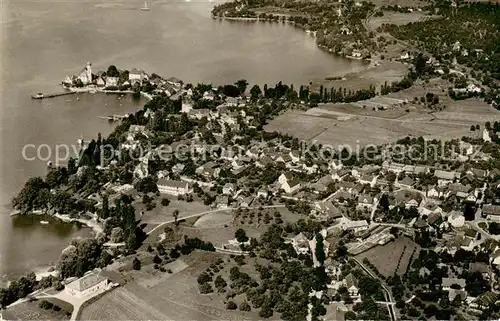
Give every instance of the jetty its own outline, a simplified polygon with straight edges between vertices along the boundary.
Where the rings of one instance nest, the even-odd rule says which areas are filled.
[[[31,96],[33,100],[34,99],[40,99],[51,98],[55,97],[68,95],[75,94],[75,92],[73,91],[63,91],[65,92],[47,93],[49,94],[42,93],[38,93]]]
[[[116,115],[104,116],[98,116],[98,118],[103,119],[105,119],[109,121],[118,121],[128,117],[129,116],[128,114],[122,115],[118,115],[114,114]]]

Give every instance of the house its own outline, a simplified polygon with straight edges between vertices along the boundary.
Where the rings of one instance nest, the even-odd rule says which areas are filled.
[[[146,162],[142,162],[137,165],[134,169],[133,175],[135,178],[142,179],[148,176],[148,163],[146,158]]]
[[[246,155],[251,158],[256,159],[260,158],[259,157],[259,153],[260,154],[258,149],[255,147],[254,147],[250,148],[250,149],[246,151]]]
[[[253,196],[243,197],[240,196],[238,199],[238,203],[240,207],[249,207],[253,201],[254,199],[254,197]]]
[[[415,183],[413,179],[407,176],[405,176],[405,178],[400,181],[398,181],[399,186],[403,187],[404,188],[408,188],[412,187]]]
[[[367,230],[369,226],[368,222],[366,220],[362,220],[354,221],[346,220],[342,222],[341,222],[339,227],[343,230],[352,230],[356,233],[362,231]]]
[[[433,213],[428,216],[427,221],[429,225],[432,225],[438,222],[442,219],[442,217],[441,213]]]
[[[316,202],[312,210],[313,214],[314,214],[323,218],[338,218],[342,217],[342,213],[338,207],[334,206],[332,202],[326,201],[322,201],[320,202]]]
[[[331,175],[325,175],[316,182],[310,185],[310,189],[311,188],[316,191],[321,192],[325,192],[330,184],[333,183],[333,179],[332,179]]]
[[[482,137],[483,141],[487,142],[491,142],[492,141],[490,135],[489,136],[489,131],[485,128],[484,130],[483,128]]]
[[[218,195],[216,198],[215,203],[218,208],[223,208],[228,207],[229,203],[229,199],[227,195]]]
[[[441,213],[443,212],[441,208],[436,203],[429,201],[424,205],[419,207],[419,214],[422,215],[426,215],[428,216],[434,213]]]
[[[373,204],[373,199],[370,195],[366,194],[360,194],[358,197],[358,206],[365,208],[371,208]]]
[[[389,162],[385,161],[384,163],[383,161],[382,167],[384,170],[398,174],[403,171],[404,165],[399,163]]]
[[[353,199],[353,195],[350,193],[346,191],[338,190],[338,191],[334,193],[332,197],[332,201],[334,201],[338,203],[343,203],[348,200],[351,199]]]
[[[236,191],[236,185],[233,183],[226,183],[223,187],[223,194],[226,195],[233,195]]]
[[[99,87],[103,87],[107,84],[106,83],[102,77],[98,77],[96,81],[96,85]]]
[[[157,185],[158,190],[160,193],[174,195],[174,196],[187,194],[191,193],[188,182],[171,180],[165,179],[163,178],[158,180]]]
[[[453,211],[448,214],[448,222],[452,227],[457,228],[463,227],[465,223],[465,218],[461,212],[457,211]]]
[[[371,186],[369,187],[374,187],[376,183],[377,177],[378,176],[370,175],[364,175],[360,177],[359,182],[363,184],[368,184]]]
[[[492,292],[487,292],[482,294],[470,303],[470,307],[480,310],[485,310],[489,308],[496,303],[498,299],[498,295],[496,293]]]
[[[188,113],[189,118],[194,118],[199,120],[205,117],[210,118],[210,110],[208,109],[191,109]]]
[[[454,181],[456,179],[454,178],[459,178],[460,174],[454,171],[435,170],[434,175],[437,179],[438,177],[438,185],[442,186],[445,185],[446,185]]]
[[[346,287],[350,296],[353,297],[357,297],[359,293],[358,284],[357,280],[352,273],[350,273],[345,277],[344,282],[344,284]]]
[[[116,87],[118,86],[119,78],[117,77],[106,77],[105,83],[106,87]]]
[[[293,180],[288,180],[280,187],[288,194],[292,194],[298,191],[301,187],[301,182],[297,179],[291,179]]]
[[[89,273],[78,279],[66,285],[64,291],[73,297],[80,298],[99,292],[107,288],[108,284],[108,279],[102,276],[97,272],[93,272]]]
[[[426,195],[428,198],[432,198],[437,199],[444,195],[443,191],[441,187],[431,186],[432,187],[428,187],[426,191]]]
[[[133,68],[133,69],[129,71],[129,81],[131,85],[138,83],[141,85],[142,85],[144,79],[145,80],[148,78],[147,75],[144,70]]]
[[[183,81],[179,79],[174,77],[169,77],[166,81],[167,83],[175,87],[180,89],[182,86]]]
[[[262,188],[258,190],[257,195],[257,197],[261,197],[265,199],[268,197],[269,193],[268,194],[268,189],[266,187],[262,187]]]
[[[295,250],[297,254],[305,254],[309,253],[309,241],[306,236],[302,233],[298,234],[298,235],[291,239],[291,243]]]
[[[466,281],[465,279],[455,278],[442,278],[442,288],[444,291],[448,291],[453,288],[458,290],[460,289],[464,289],[466,285]]]
[[[498,221],[500,220],[500,205],[495,205],[487,204],[482,206],[482,215],[489,219],[493,220]]]
[[[300,154],[299,152],[295,150],[291,150],[289,153],[290,158],[293,163],[296,163],[300,161]]]

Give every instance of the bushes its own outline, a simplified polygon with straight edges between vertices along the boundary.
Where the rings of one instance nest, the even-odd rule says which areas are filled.
[[[141,268],[141,262],[138,258],[134,258],[132,267],[133,267],[134,270],[140,270]]]
[[[234,301],[230,301],[226,304],[228,305],[226,306],[228,310],[233,310],[237,309],[237,307],[236,303],[232,302]]]
[[[39,307],[46,310],[52,309],[54,306],[54,304],[46,300],[42,300],[39,304]]]

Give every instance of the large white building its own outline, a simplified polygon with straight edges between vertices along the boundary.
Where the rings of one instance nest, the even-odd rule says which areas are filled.
[[[100,276],[97,272],[92,272],[87,274],[80,278],[70,283],[65,286],[65,291],[72,296],[79,298],[87,296],[92,294],[96,292],[104,290],[108,285],[108,280],[104,277]]]
[[[187,194],[191,193],[188,182],[163,179],[163,178],[158,180],[157,185],[158,189],[160,193],[174,195],[174,196]]]

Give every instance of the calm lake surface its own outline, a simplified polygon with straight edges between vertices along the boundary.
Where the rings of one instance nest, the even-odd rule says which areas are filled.
[[[66,224],[41,224],[38,218],[10,218],[10,200],[30,176],[44,175],[47,162],[42,160],[28,161],[23,158],[22,151],[27,144],[42,145],[74,144],[81,135],[87,139],[95,138],[98,132],[108,135],[113,127],[96,116],[129,113],[139,109],[145,101],[133,101],[129,96],[119,100],[116,95],[90,94],[75,95],[37,101],[30,99],[30,95],[37,92],[50,92],[60,90],[59,84],[66,74],[77,73],[88,60],[92,62],[94,70],[105,69],[111,64],[128,69],[135,67],[167,77],[174,76],[189,82],[231,83],[244,77],[252,84],[273,84],[281,80],[285,83],[298,85],[336,73],[345,73],[362,69],[363,63],[332,56],[316,48],[314,39],[300,30],[286,24],[213,20],[209,15],[214,2],[149,1],[150,12],[140,12],[143,1],[3,1],[2,3],[2,31],[1,46],[2,54],[0,126],[0,165],[0,276],[12,277],[29,271],[42,269],[54,263],[73,237],[91,235],[89,229]],[[34,149],[28,149],[28,157],[34,156]]]

